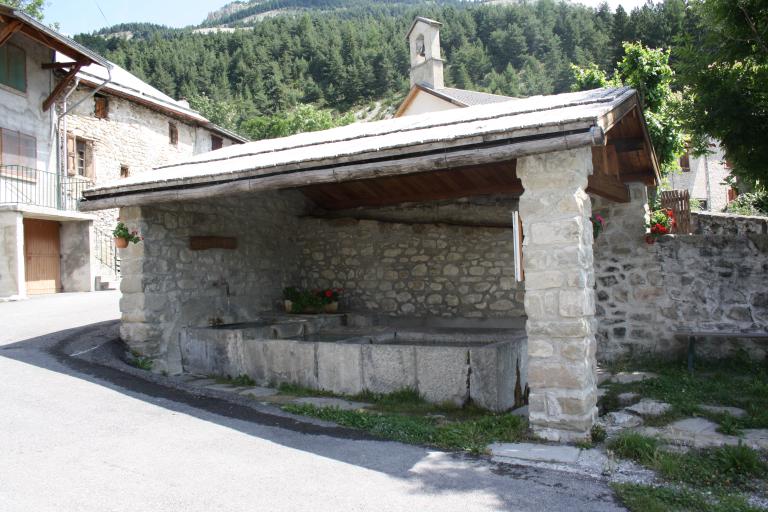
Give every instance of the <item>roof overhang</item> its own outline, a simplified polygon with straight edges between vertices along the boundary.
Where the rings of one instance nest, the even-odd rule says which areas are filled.
[[[394,116],[400,118],[420,93],[430,94],[442,100],[461,108],[468,107],[467,104],[443,94],[427,86],[420,84],[414,84],[411,88],[408,94],[397,110]]]
[[[410,34],[418,23],[424,23],[432,26],[438,28],[442,27],[444,25],[440,22],[424,17],[419,16],[415,18],[405,36],[406,40],[410,38]]]
[[[91,50],[71,39],[53,30],[22,11],[0,4],[0,21],[5,26],[0,28],[0,32],[10,26],[14,32],[18,32],[47,47],[63,54],[83,65],[97,64],[109,69],[110,65],[107,60]]]
[[[635,91],[623,88],[525,99],[514,102],[466,108],[355,125],[231,147],[199,156],[187,162],[158,168],[154,171],[87,190],[80,208],[85,211],[205,198],[275,189],[305,189],[312,186],[368,180],[496,164],[525,156],[583,147],[603,148],[608,146],[610,138],[605,137],[635,111],[632,127],[622,139],[634,140],[618,149],[644,153],[644,167],[638,167],[636,181],[658,182],[658,168],[644,125]],[[594,165],[601,166],[601,159],[593,157]],[[620,178],[615,176],[610,178],[619,187]]]

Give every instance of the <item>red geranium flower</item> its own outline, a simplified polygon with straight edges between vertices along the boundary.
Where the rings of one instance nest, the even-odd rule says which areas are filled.
[[[333,295],[333,291],[331,290],[326,290],[325,295],[327,297],[331,298]]]

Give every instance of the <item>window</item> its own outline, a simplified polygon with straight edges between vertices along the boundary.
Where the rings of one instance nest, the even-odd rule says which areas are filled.
[[[96,118],[101,119],[108,119],[108,98],[97,94],[94,98],[94,114]]]
[[[688,150],[686,150],[686,152],[680,157],[679,162],[681,168],[683,172],[690,172],[690,159]]]
[[[67,133],[67,174],[70,176],[81,176],[90,180],[94,180],[93,149],[93,141],[77,137],[70,133]]]
[[[169,144],[176,146],[178,143],[178,129],[175,123],[173,123],[169,122]]]
[[[26,82],[26,56],[24,50],[11,44],[5,44],[0,47],[0,84],[7,86],[22,92],[26,92],[27,85]]]
[[[123,164],[120,167],[120,177],[122,178],[126,178],[130,176],[130,171],[128,166]]]
[[[223,146],[223,139],[220,137],[215,135],[211,135],[211,149],[214,150],[221,149]]]
[[[23,173],[31,174],[34,178],[34,170],[37,166],[36,157],[36,138],[17,131],[4,129],[0,129],[0,164],[5,175],[12,171],[14,174]]]

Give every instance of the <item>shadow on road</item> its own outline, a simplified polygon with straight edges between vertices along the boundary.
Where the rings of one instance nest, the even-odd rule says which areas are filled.
[[[227,427],[264,440],[407,480],[413,487],[412,492],[434,494],[449,492],[481,493],[492,496],[497,503],[494,509],[519,511],[564,510],[618,511],[624,509],[616,504],[608,487],[603,483],[581,476],[521,467],[492,465],[481,459],[380,440],[363,432],[336,426],[323,426],[272,413],[247,405],[201,395],[162,384],[164,377],[148,374],[139,378],[126,364],[126,372],[94,361],[103,358],[117,358],[123,350],[118,338],[118,321],[110,321],[87,325],[13,343],[0,348],[0,356],[72,376],[163,408]],[[88,359],[70,356],[84,351],[89,355]]]

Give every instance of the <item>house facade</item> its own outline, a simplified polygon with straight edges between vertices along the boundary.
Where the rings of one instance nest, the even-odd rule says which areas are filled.
[[[76,209],[82,190],[98,182],[145,171],[162,164],[243,141],[241,137],[215,126],[183,102],[176,101],[87,49],[16,10],[0,6],[0,131],[2,143],[0,157],[0,263],[0,300],[23,298],[33,294],[95,290],[102,282],[114,280],[119,272],[119,260],[114,250],[110,234],[117,216],[116,212],[101,212],[96,215],[79,213]]]

